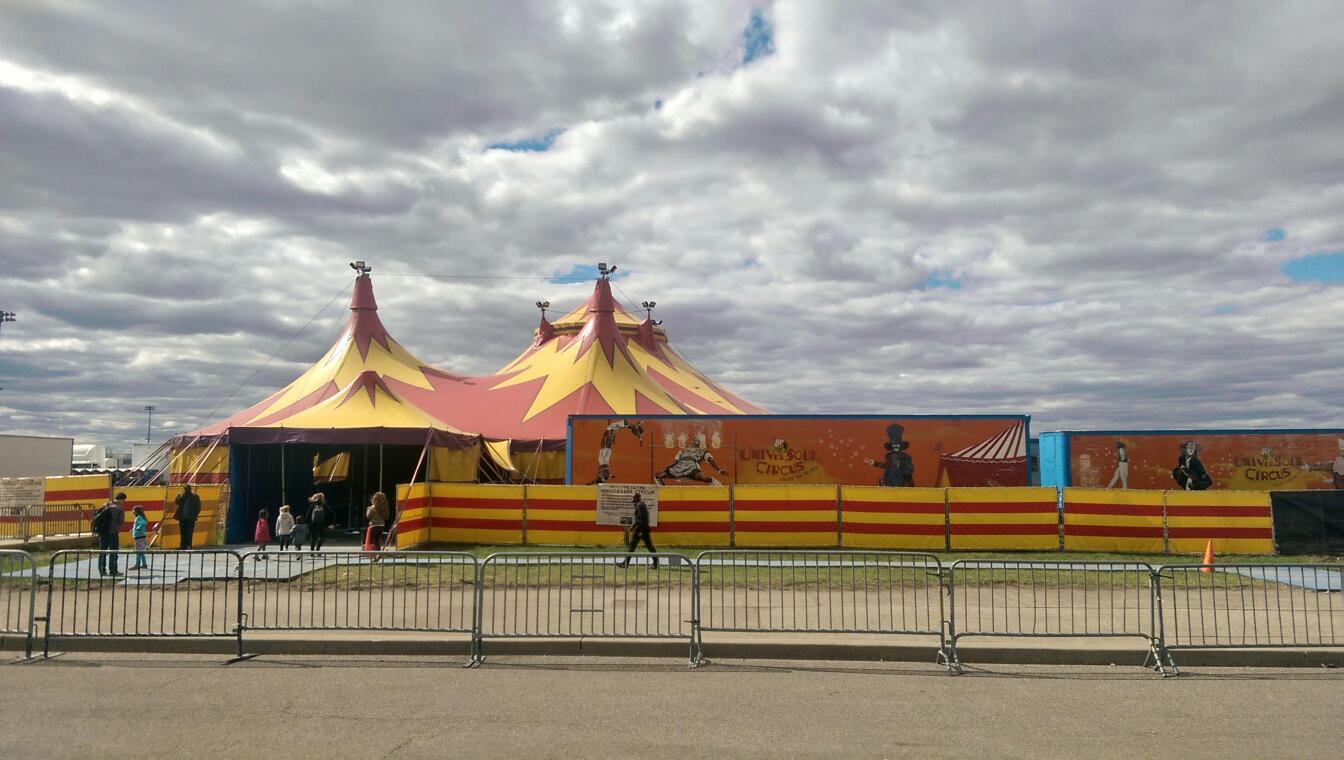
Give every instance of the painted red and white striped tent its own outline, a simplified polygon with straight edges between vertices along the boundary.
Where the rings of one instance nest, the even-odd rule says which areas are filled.
[[[1028,485],[1029,477],[1027,465],[1027,434],[1025,421],[1019,421],[1001,432],[981,442],[952,453],[940,455],[937,485],[942,486],[971,485],[992,487]]]

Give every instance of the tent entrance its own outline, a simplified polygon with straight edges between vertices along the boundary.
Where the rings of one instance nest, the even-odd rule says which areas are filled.
[[[331,536],[339,539],[344,532],[353,540],[364,523],[363,512],[373,493],[381,490],[394,501],[396,484],[412,482],[423,450],[422,445],[285,443],[281,444],[231,444],[229,463],[232,487],[225,542],[232,544],[251,543],[255,524],[261,509],[267,509],[272,522],[281,504],[289,504],[295,514],[305,513],[310,495],[319,492],[324,493],[332,513]]]

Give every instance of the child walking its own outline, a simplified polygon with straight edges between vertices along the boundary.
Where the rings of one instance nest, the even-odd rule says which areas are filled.
[[[264,509],[260,510],[254,533],[254,539],[258,545],[257,551],[264,553],[271,538],[270,528],[268,520],[268,511]],[[260,558],[265,559],[267,558],[264,554]]]
[[[282,505],[277,516],[276,525],[276,534],[279,544],[279,550],[283,552],[287,549],[291,541],[295,525],[295,519],[291,512],[289,505]]]
[[[133,509],[134,518],[132,528],[132,534],[136,556],[136,563],[128,569],[135,572],[149,568],[146,558],[146,552],[148,548],[148,522],[142,505],[136,505]]]
[[[302,515],[298,515],[294,516],[294,523],[291,536],[293,545],[297,551],[302,551],[308,539],[308,527],[305,522]]]

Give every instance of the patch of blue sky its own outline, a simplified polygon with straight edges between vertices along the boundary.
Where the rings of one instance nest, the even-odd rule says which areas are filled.
[[[599,276],[597,265],[575,265],[566,272],[554,275],[549,281],[553,284],[566,284],[570,283],[596,280]],[[629,274],[618,268],[611,279],[621,279]]]
[[[932,289],[943,288],[955,290],[960,290],[963,286],[962,278],[953,276],[950,272],[931,272],[923,281],[920,286],[921,289]]]
[[[567,131],[563,128],[554,128],[547,131],[543,136],[534,138],[527,138],[515,141],[505,141],[492,143],[486,146],[486,150],[502,150],[514,152],[543,152],[550,149],[558,137]]]
[[[752,10],[748,24],[743,33],[743,54],[742,65],[747,65],[758,59],[774,53],[774,30],[772,25],[766,20],[762,11],[758,8]]]
[[[1231,315],[1239,312],[1239,308],[1233,304],[1220,304],[1214,308],[1214,315]]]
[[[1297,282],[1316,282],[1330,284],[1344,283],[1344,250],[1333,252],[1320,252],[1290,260],[1282,265],[1281,270],[1286,277]]]
[[[1286,239],[1287,234],[1285,229],[1277,227],[1270,228],[1265,231],[1262,238],[1265,242],[1280,242]]]

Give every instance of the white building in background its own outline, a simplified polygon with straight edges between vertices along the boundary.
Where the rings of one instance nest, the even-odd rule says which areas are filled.
[[[71,472],[74,444],[73,438],[0,434],[0,477],[32,477],[54,475],[67,475]]]
[[[130,468],[140,470],[159,470],[166,466],[168,450],[162,443],[132,443]]]

